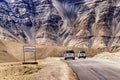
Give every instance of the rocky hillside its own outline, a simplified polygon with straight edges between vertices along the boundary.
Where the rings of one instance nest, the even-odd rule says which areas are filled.
[[[5,39],[14,40],[14,41],[30,43],[35,43],[49,45],[55,45],[72,46],[83,47],[104,48],[119,49],[120,47],[120,0],[0,0],[0,38]]]

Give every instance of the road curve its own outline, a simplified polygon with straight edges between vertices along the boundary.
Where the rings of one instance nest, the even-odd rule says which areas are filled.
[[[78,80],[120,80],[120,62],[116,62],[108,60],[97,59],[87,58],[86,59],[82,59],[70,60],[63,60],[71,67],[78,77]]]

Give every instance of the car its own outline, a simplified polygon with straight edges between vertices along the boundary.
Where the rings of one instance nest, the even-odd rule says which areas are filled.
[[[69,49],[70,50],[66,50],[64,54],[64,58],[65,60],[70,59],[76,60],[75,59],[75,52],[73,50]]]
[[[84,58],[85,60],[86,56],[86,52],[83,50],[82,50],[78,52],[78,58]]]

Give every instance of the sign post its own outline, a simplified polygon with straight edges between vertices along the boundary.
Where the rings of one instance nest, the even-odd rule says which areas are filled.
[[[24,60],[23,64],[38,64],[38,62],[36,62],[36,47],[34,46],[23,46],[23,62]],[[34,53],[34,62],[26,62],[25,56],[26,58],[25,53],[28,52]]]

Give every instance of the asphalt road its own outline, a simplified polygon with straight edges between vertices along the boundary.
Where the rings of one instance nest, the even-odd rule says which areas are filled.
[[[105,60],[99,59],[85,58],[87,59],[83,59],[69,60],[65,60],[66,64],[67,62],[70,67],[71,67],[78,77],[78,80],[120,80],[120,62],[116,61]]]

